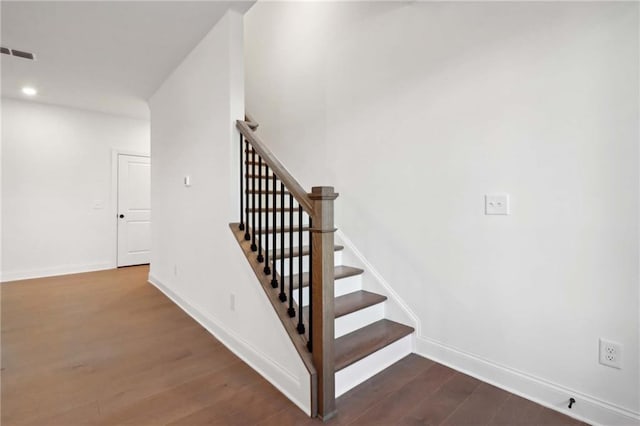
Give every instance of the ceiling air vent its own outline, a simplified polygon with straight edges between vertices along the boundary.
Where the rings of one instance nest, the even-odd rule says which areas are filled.
[[[33,53],[29,52],[22,51],[15,49],[11,49],[4,47],[0,47],[0,53],[10,55],[21,58],[31,60],[35,60],[35,56]]]
[[[35,58],[34,54],[29,52],[26,52],[14,49],[11,49],[12,55],[18,57],[31,60],[34,60]]]

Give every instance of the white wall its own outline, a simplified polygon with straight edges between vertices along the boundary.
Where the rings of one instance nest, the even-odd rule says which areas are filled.
[[[245,15],[246,109],[261,123],[260,132],[274,152],[305,186],[334,184],[339,194],[336,223],[409,305],[419,319],[417,351],[558,409],[565,409],[570,395],[579,401],[570,414],[598,423],[629,423],[639,416],[638,235],[639,164],[638,135],[638,3],[604,2],[414,2],[406,3],[346,2],[260,2]],[[624,344],[623,367],[620,371],[597,364],[599,336]],[[483,195],[496,192],[511,194],[511,216],[484,216]]]
[[[115,267],[117,230],[113,207],[118,203],[112,193],[112,149],[141,152],[149,152],[149,122],[89,111],[2,98],[2,281],[110,268]],[[103,209],[94,209],[95,201],[102,201]]]
[[[255,368],[305,410],[309,412],[309,376],[227,224],[238,220],[238,188],[237,173],[239,134],[235,131],[235,121],[244,117],[244,92],[242,51],[243,35],[242,15],[230,10],[166,80],[150,100],[151,121],[152,183],[152,255],[150,280],[242,358]],[[185,175],[191,176],[192,186],[187,188],[182,184]],[[231,309],[230,296],[235,296],[235,310]]]

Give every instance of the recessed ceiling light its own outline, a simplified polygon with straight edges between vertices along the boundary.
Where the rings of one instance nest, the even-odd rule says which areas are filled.
[[[22,93],[25,95],[30,96],[34,96],[37,94],[37,90],[35,88],[31,87],[23,87],[22,89]]]

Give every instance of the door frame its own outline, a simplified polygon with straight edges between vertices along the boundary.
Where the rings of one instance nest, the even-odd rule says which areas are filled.
[[[114,226],[112,230],[115,234],[113,249],[113,267],[118,269],[118,207],[118,173],[119,155],[124,155],[151,158],[150,152],[144,152],[125,150],[114,148],[112,148],[111,163],[111,213]]]

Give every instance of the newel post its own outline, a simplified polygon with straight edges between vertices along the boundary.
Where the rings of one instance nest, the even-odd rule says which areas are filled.
[[[334,356],[334,237],[335,230],[334,223],[334,201],[338,196],[333,187],[313,187],[309,196],[313,203],[312,244],[312,295],[311,299],[313,332],[312,337],[312,355],[317,374],[318,389],[317,398],[318,415],[322,420],[327,420],[335,415],[336,411],[335,403]]]

